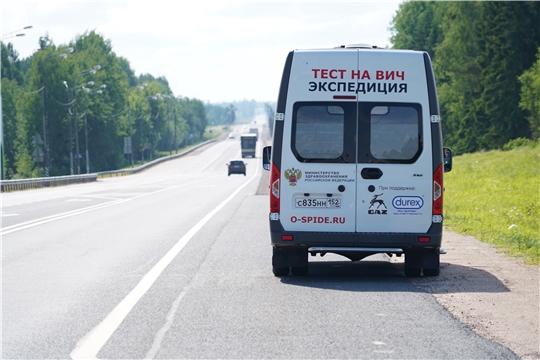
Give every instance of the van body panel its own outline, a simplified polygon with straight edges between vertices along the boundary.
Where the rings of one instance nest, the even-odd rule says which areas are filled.
[[[274,197],[279,199],[279,209],[270,214],[271,242],[275,248],[292,248],[327,247],[331,249],[352,247],[370,249],[439,249],[442,237],[442,221],[435,221],[433,210],[435,193],[434,174],[442,163],[442,137],[437,96],[431,61],[427,53],[405,50],[339,48],[315,50],[296,50],[289,53],[285,64],[277,106],[271,160],[279,176],[271,185]]]

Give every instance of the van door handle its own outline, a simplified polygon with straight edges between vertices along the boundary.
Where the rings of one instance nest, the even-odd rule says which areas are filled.
[[[363,179],[378,179],[382,177],[383,173],[379,168],[365,168],[361,170],[361,175]]]

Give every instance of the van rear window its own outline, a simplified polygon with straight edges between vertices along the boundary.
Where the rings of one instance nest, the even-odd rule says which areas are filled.
[[[397,161],[401,161],[408,162],[418,156],[420,151],[420,143],[419,138],[421,121],[420,120],[419,112],[414,106],[375,106],[371,108],[370,119],[370,152],[373,158],[380,160]]]
[[[309,105],[307,106],[300,106],[295,113],[295,128],[294,147],[298,155],[304,159],[335,159],[340,157],[343,153],[344,139],[344,124],[345,120],[343,107],[337,106]]]
[[[293,106],[291,148],[298,161],[303,162],[332,163],[415,163],[422,151],[422,109],[420,104],[410,103],[355,102],[298,102]]]

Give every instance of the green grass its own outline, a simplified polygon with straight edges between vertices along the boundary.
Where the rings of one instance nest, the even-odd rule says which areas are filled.
[[[207,126],[203,135],[203,138],[207,140],[211,140],[216,138],[224,131],[223,129],[223,125],[217,125],[213,126]]]
[[[200,141],[187,145],[176,150],[172,150],[172,155],[179,153],[200,143],[218,138],[220,134],[224,131],[222,125],[217,126],[208,126],[205,131]],[[158,157],[163,157],[171,155],[169,151],[158,151]]]
[[[513,256],[523,258],[526,263],[540,265],[540,236],[539,232],[540,192],[540,147],[538,142],[533,145],[519,147],[508,151],[493,151],[455,156],[452,171],[445,174],[444,182],[445,190],[445,227],[462,234],[473,236],[479,240],[491,244]]]

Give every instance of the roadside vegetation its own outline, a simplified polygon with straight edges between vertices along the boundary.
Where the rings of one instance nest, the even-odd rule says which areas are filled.
[[[524,258],[527,263],[540,264],[539,249],[540,170],[538,142],[540,138],[540,26],[540,2],[446,1],[404,1],[391,22],[393,49],[406,49],[426,51],[432,59],[439,97],[444,145],[453,149],[455,156],[454,169],[445,176],[445,225],[450,229],[491,244],[512,255]]]
[[[207,126],[203,134],[199,140],[189,143],[189,142],[182,146],[177,149],[171,149],[167,151],[158,151],[158,157],[164,157],[180,153],[194,146],[204,142],[218,138],[224,130],[222,125],[216,125],[214,126]],[[139,161],[137,164],[140,165],[143,163]]]
[[[510,141],[518,138],[539,139],[540,101],[540,2],[480,1],[404,1],[393,19],[392,34],[393,48],[427,51],[432,59],[437,86],[445,146],[452,147],[456,155],[500,149]]]
[[[540,265],[540,235],[539,231],[540,215],[540,143],[519,139],[510,143],[502,150],[495,150],[455,156],[453,170],[445,175],[445,226],[450,230],[466,235],[471,235],[481,241],[488,243],[513,256],[523,258],[526,263]]]

